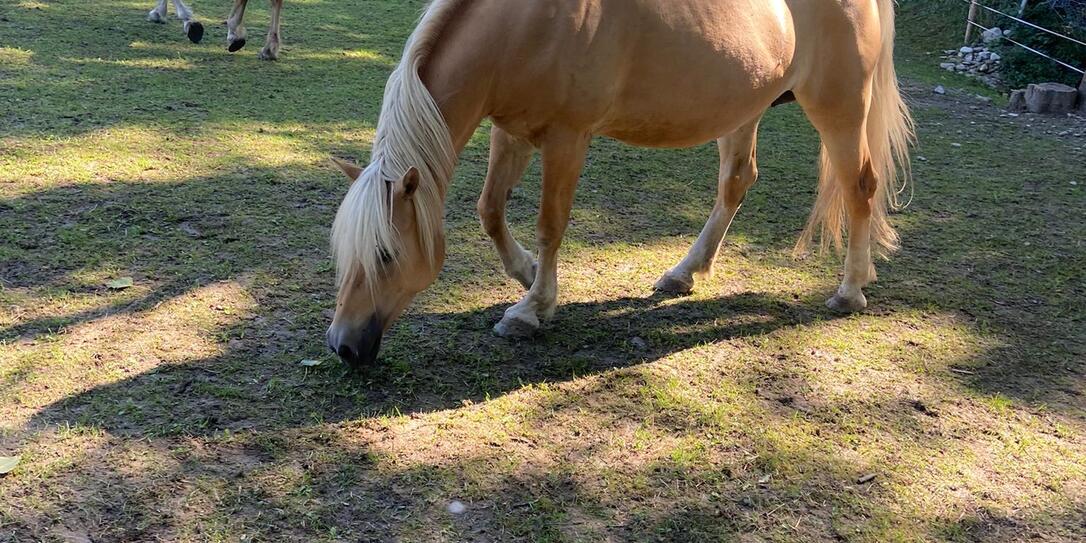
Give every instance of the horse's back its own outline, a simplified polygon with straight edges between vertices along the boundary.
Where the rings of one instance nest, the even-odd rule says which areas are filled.
[[[851,3],[862,3],[866,0],[484,0],[473,2],[463,29],[476,44],[491,43],[481,52],[492,64],[490,116],[511,132],[528,138],[549,123],[562,123],[646,146],[684,146],[710,140],[752,120],[796,83],[797,25],[805,25],[801,17],[819,16],[825,11],[847,12]]]

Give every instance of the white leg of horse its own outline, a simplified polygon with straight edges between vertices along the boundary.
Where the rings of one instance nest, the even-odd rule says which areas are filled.
[[[165,23],[167,18],[167,0],[158,0],[156,6],[148,13],[147,18],[148,21],[156,23]]]
[[[535,279],[529,291],[522,300],[507,310],[503,318],[495,327],[495,332],[500,336],[518,338],[530,336],[540,328],[540,321],[552,318],[556,307],[557,295],[557,255],[569,218],[578,179],[582,169],[591,137],[588,133],[552,129],[542,144],[543,172],[542,196],[538,224],[539,263]]]
[[[241,49],[246,43],[246,30],[243,24],[243,18],[247,0],[235,0],[231,13],[227,21],[228,37],[228,52],[235,52]]]
[[[184,4],[183,0],[172,0],[178,17],[183,23],[183,31],[192,43],[199,43],[203,37],[204,31],[203,25],[199,22],[195,20],[195,16],[190,8]]]
[[[283,3],[283,0],[270,0],[271,6],[271,19],[269,25],[269,29],[264,47],[259,54],[259,58],[266,60],[277,60],[280,46],[280,15]]]
[[[864,309],[868,304],[861,289],[876,278],[871,253],[870,219],[872,212],[872,199],[876,192],[878,180],[872,168],[867,149],[866,136],[862,125],[854,128],[822,133],[823,140],[836,181],[843,196],[849,221],[846,259],[843,280],[836,294],[827,301],[827,306],[838,312],[856,312]]]
[[[512,190],[520,181],[531,159],[534,148],[529,142],[515,137],[495,126],[491,129],[491,142],[489,164],[486,180],[478,204],[478,210],[483,228],[492,240],[503,264],[506,274],[520,282],[526,289],[530,289],[534,281],[537,267],[533,256],[514,239],[508,227],[505,214],[507,201]]]
[[[696,276],[710,275],[720,246],[747,192],[757,179],[756,144],[759,119],[718,140],[720,163],[717,198],[711,215],[698,238],[684,259],[660,278],[654,287],[658,291],[679,294],[688,294],[694,289]]]

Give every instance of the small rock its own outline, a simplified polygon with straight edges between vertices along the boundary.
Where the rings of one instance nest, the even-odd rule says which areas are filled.
[[[962,55],[973,53],[974,49],[972,47],[964,46],[963,47],[959,49],[959,53]]]
[[[864,475],[857,479],[857,484],[864,484],[869,483],[876,478],[876,474],[872,473]]]
[[[201,237],[201,232],[197,229],[189,222],[183,222],[179,224],[179,229],[185,233],[193,237],[197,238]]]
[[[982,38],[985,44],[992,44],[997,43],[1001,40],[1004,35],[1003,31],[999,27],[994,27],[988,30],[987,30],[982,33]]]
[[[988,60],[989,60],[994,63],[1002,61],[1001,60],[1001,56],[996,53],[992,52],[990,55]]]
[[[955,67],[955,63],[947,62],[946,63],[942,63],[940,64],[940,68],[950,71],[954,71]]]
[[[957,148],[961,148],[963,144],[955,142],[950,144],[952,145],[950,146]]]
[[[921,162],[925,162],[927,161],[926,157],[922,156],[916,156],[917,160]]]
[[[945,88],[941,85],[934,87],[933,92],[936,94],[943,95],[947,94]]]
[[[979,95],[975,95],[976,99],[981,102],[985,104],[990,104],[993,100],[989,97]]]
[[[635,349],[643,351],[648,349],[648,343],[643,339],[636,336],[630,339],[630,343]]]
[[[772,476],[771,474],[767,474],[762,477],[757,482],[759,486],[767,486],[771,480]]]
[[[465,513],[467,508],[462,502],[454,500],[447,505],[447,511],[451,514],[456,515],[460,515]]]
[[[753,500],[749,496],[745,496],[739,501],[740,505],[747,508],[754,508],[755,504]]]

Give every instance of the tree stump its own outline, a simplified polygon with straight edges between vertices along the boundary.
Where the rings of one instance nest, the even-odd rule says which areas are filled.
[[[1078,90],[1072,87],[1058,83],[1031,84],[1026,88],[1025,97],[1027,109],[1033,113],[1047,113],[1064,114],[1074,111],[1078,98]]]
[[[1079,111],[1085,115],[1086,115],[1086,76],[1085,74],[1079,85]]]
[[[1008,106],[1008,111],[1018,113],[1025,112],[1027,108],[1026,106],[1025,95],[1026,91],[1023,89],[1018,90],[1013,90],[1011,93]]]

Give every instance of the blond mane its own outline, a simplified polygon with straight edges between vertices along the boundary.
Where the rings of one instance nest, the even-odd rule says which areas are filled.
[[[386,85],[370,163],[352,185],[338,211],[332,228],[331,243],[337,267],[337,282],[339,286],[354,279],[360,271],[371,288],[380,268],[382,254],[400,254],[400,237],[392,222],[391,192],[393,187],[412,166],[420,172],[419,185],[414,197],[418,235],[424,254],[431,259],[443,227],[445,192],[457,159],[449,131],[440,109],[420,78],[419,71],[445,23],[461,0],[436,0],[426,8],[416,29],[408,40],[401,62],[392,73]]]

